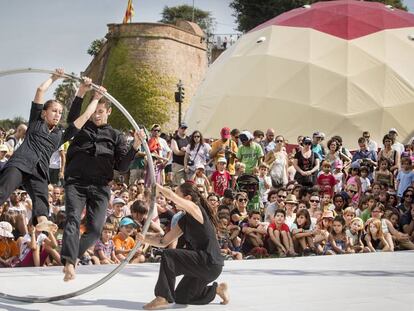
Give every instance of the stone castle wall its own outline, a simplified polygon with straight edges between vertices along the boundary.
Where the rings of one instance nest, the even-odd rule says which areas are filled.
[[[207,48],[203,33],[199,26],[190,22],[180,21],[177,26],[164,24],[154,23],[110,24],[108,26],[107,41],[97,56],[96,55],[84,73],[89,76],[99,84],[104,80],[107,61],[111,51],[111,43],[114,40],[120,41],[128,47],[128,57],[136,64],[143,63],[159,73],[172,78],[175,82],[169,91],[173,94],[176,90],[176,84],[180,78],[185,88],[185,100],[183,104],[183,116],[198,86],[204,77],[207,66]],[[172,131],[177,128],[178,120],[178,103],[170,109],[171,120],[164,125],[164,129]]]

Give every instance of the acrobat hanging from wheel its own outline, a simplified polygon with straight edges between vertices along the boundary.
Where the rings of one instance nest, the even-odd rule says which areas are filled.
[[[54,223],[50,222],[47,217],[49,215],[48,192],[48,185],[49,175],[48,170],[50,158],[53,152],[57,150],[60,146],[71,138],[87,121],[96,109],[97,101],[92,101],[83,114],[73,119],[64,132],[59,124],[62,114],[63,108],[61,103],[56,100],[51,99],[44,102],[44,95],[51,85],[57,80],[63,77],[64,72],[63,69],[57,69],[52,75],[38,87],[33,101],[31,105],[29,121],[26,137],[20,147],[16,150],[3,168],[0,174],[0,206],[6,201],[14,190],[21,186],[27,191],[31,198],[33,203],[32,212],[32,221],[39,231],[54,231],[57,227]]]

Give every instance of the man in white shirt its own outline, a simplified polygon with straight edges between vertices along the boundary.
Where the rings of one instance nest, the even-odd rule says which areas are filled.
[[[398,132],[396,128],[391,128],[389,131],[389,133],[390,137],[394,140],[394,144],[390,147],[394,150],[398,151],[400,154],[401,155],[405,150],[405,148],[403,144],[397,141]]]
[[[364,131],[362,135],[364,139],[365,138],[366,139],[368,148],[369,151],[373,151],[378,152],[378,145],[375,141],[370,139],[370,132],[368,131]]]

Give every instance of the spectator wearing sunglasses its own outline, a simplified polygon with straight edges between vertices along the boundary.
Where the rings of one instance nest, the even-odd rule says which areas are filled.
[[[296,171],[295,178],[302,186],[308,187],[312,187],[314,184],[316,173],[319,169],[320,161],[319,159],[311,149],[312,141],[311,137],[304,137],[302,142],[303,146],[301,150],[296,153],[293,161],[293,165]]]

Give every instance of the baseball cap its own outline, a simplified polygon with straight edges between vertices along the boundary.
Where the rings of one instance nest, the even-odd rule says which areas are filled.
[[[181,122],[180,124],[180,128],[188,128],[188,126],[185,122]]]
[[[390,128],[389,131],[389,133],[394,132],[398,135],[399,134],[396,128]]]
[[[126,205],[125,201],[121,198],[116,198],[112,201],[112,205],[119,204]]]
[[[135,227],[133,228],[137,228],[137,224],[130,218],[129,217],[125,217],[120,221],[119,226],[121,227],[131,225]]]
[[[195,167],[196,171],[198,169],[203,169],[204,171],[205,167],[204,164],[200,163],[196,165]]]
[[[1,144],[0,147],[0,152],[8,152],[9,151],[8,147],[4,144]]]
[[[1,222],[0,223],[0,236],[8,238],[14,238],[14,237],[12,233],[13,229],[11,224],[9,222],[3,221]]]
[[[231,137],[230,132],[230,128],[226,127],[224,127],[222,128],[220,133],[222,138],[227,139],[229,139]]]
[[[317,131],[313,133],[313,137],[321,137],[322,139],[323,136],[321,132]]]
[[[222,157],[220,157],[219,159],[218,157],[217,163],[227,163],[227,162],[226,158]]]
[[[307,136],[303,138],[302,142],[303,144],[308,143],[312,144],[310,143],[312,143],[312,139],[309,137]]]
[[[239,136],[239,138],[241,141],[246,140],[250,140],[254,138],[252,134],[248,131],[242,131]]]

